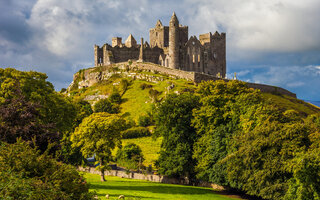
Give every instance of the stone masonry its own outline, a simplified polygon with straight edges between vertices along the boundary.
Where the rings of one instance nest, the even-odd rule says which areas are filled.
[[[199,39],[195,36],[188,37],[188,26],[182,26],[179,21],[175,13],[174,12],[168,26],[163,26],[160,20],[158,20],[155,27],[149,30],[150,44],[141,40],[141,44],[138,44],[134,37],[130,34],[124,44],[121,37],[116,37],[112,38],[112,46],[105,44],[101,47],[95,45],[94,50],[95,66],[100,66],[132,60],[136,60],[142,62],[149,62],[161,65],[172,69],[176,69],[184,71],[197,72],[207,74],[221,78],[225,78],[226,72],[226,34],[215,32],[213,35],[211,32],[199,35]]]

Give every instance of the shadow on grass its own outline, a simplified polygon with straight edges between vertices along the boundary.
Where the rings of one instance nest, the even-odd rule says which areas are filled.
[[[173,186],[168,186],[164,185],[164,186],[159,185],[155,186],[130,186],[126,185],[122,186],[112,186],[106,185],[94,184],[90,183],[90,188],[94,190],[101,190],[99,189],[108,190],[121,190],[136,191],[149,192],[154,193],[173,194],[184,194],[189,195],[194,194],[192,195],[199,194],[219,194],[214,191],[206,189],[196,188],[181,187],[172,185]]]

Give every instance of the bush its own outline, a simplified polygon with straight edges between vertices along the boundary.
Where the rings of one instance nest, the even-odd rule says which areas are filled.
[[[114,114],[119,113],[120,109],[119,105],[117,104],[112,103],[109,99],[102,99],[98,101],[94,106],[94,112],[106,112],[112,114]]]
[[[120,93],[115,89],[114,89],[109,97],[110,102],[112,103],[121,104],[122,101]]]
[[[81,200],[92,199],[93,194],[89,193],[89,186],[81,175],[77,171],[74,167],[56,161],[45,154],[40,155],[39,151],[32,148],[24,142],[18,139],[18,142],[14,144],[10,144],[4,143],[0,144],[0,199],[17,199],[36,200],[47,199],[52,200],[59,199],[74,200],[83,199]]]
[[[150,136],[151,134],[149,130],[147,128],[143,127],[135,127],[128,129],[122,132],[122,137],[123,139],[127,139],[143,137]]]
[[[143,83],[141,83],[139,87],[143,90],[148,88],[152,88],[154,86],[149,84]]]
[[[138,125],[144,127],[146,127],[152,125],[152,120],[150,116],[143,115],[139,117],[138,120]]]
[[[137,169],[141,167],[144,160],[141,148],[137,145],[133,143],[129,143],[122,148],[117,151],[116,155],[117,163],[122,166],[127,168],[128,169]]]

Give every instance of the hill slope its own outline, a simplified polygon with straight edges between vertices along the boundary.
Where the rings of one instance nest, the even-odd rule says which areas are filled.
[[[152,111],[152,106],[155,101],[161,101],[168,93],[180,93],[188,91],[194,91],[196,88],[196,84],[189,80],[151,70],[144,71],[139,69],[129,69],[120,65],[113,65],[109,66],[104,66],[80,71],[74,75],[74,80],[68,89],[68,94],[76,99],[83,99],[88,101],[93,104],[100,99],[107,98],[113,91],[117,91],[122,95],[121,112],[128,120],[135,121],[136,124],[140,116],[146,115]],[[295,110],[299,112],[302,117],[319,112],[320,108],[290,96],[268,93],[262,93],[263,98],[267,99],[270,103],[286,110]],[[144,147],[142,147],[143,154],[146,155],[145,165],[152,164],[157,158],[161,142],[153,140],[152,141],[151,137],[147,138],[129,139],[124,140],[124,143],[132,142]],[[124,84],[125,82],[129,84]]]

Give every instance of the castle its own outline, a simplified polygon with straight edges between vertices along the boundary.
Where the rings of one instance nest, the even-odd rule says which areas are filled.
[[[161,65],[169,68],[208,74],[221,78],[225,78],[226,72],[226,34],[215,32],[213,35],[211,32],[199,35],[199,39],[195,36],[188,37],[188,26],[183,26],[179,24],[179,20],[174,12],[168,26],[163,26],[160,20],[158,20],[155,27],[149,30],[150,44],[147,42],[144,43],[142,37],[140,46],[131,33],[123,45],[121,36],[112,38],[112,47],[108,44],[104,44],[101,48],[95,44],[94,48],[95,66],[108,65],[114,63],[125,62],[129,60],[136,60],[142,62],[149,62]]]

